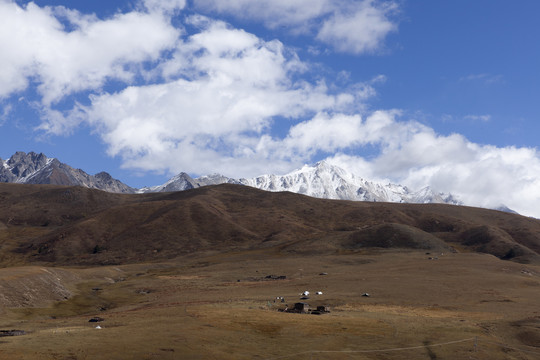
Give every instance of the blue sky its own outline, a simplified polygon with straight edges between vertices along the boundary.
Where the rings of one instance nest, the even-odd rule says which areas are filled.
[[[407,0],[340,0],[256,1],[252,0],[28,1],[0,0],[0,158],[7,159],[16,151],[38,151],[93,174],[103,170],[133,187],[159,185],[182,170],[196,176],[216,172],[233,177],[249,177],[267,173],[283,174],[323,158],[367,179],[398,183],[417,189],[427,186],[459,196],[468,204],[482,206],[506,205],[526,215],[540,216],[540,155],[537,150],[540,107],[540,29],[537,19],[540,3],[532,0],[419,1]]]

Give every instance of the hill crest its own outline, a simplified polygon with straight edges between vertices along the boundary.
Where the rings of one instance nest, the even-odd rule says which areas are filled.
[[[488,253],[503,259],[521,262],[540,262],[540,221],[518,215],[477,208],[442,204],[404,204],[359,202],[319,199],[288,192],[268,192],[244,186],[229,184],[210,186],[180,192],[140,194],[113,194],[87,188],[37,185],[0,184],[0,225],[0,239],[4,245],[0,251],[0,264],[46,263],[71,265],[131,263],[162,260],[188,254],[200,254],[208,252],[250,251],[261,250],[282,253],[322,254],[363,251],[371,249],[476,252]]]

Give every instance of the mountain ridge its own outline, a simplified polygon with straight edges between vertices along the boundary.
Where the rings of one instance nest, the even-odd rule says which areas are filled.
[[[209,185],[227,184],[239,184],[267,191],[288,191],[318,198],[360,201],[406,203],[441,203],[457,205],[464,205],[463,201],[450,194],[435,191],[428,186],[414,192],[405,186],[397,184],[384,184],[367,180],[342,168],[324,161],[320,161],[313,166],[305,165],[301,168],[284,175],[267,174],[248,179],[244,178],[236,179],[217,174],[207,175],[195,178],[184,172],[180,173],[161,185],[136,189],[129,186],[114,178],[104,171],[94,175],[90,175],[80,169],[76,169],[53,158],[49,158],[44,154],[17,152],[6,161],[0,159],[0,182],[9,182],[29,184],[75,185],[118,193],[141,193],[183,191]]]
[[[117,193],[135,193],[134,189],[114,178],[109,174],[105,172],[101,172],[95,175],[90,175],[80,169],[76,169],[54,158],[49,158],[42,153],[38,154],[34,152],[25,153],[23,152],[17,152],[6,161],[0,159],[0,182],[27,184],[40,184],[61,185],[80,186]]]
[[[264,175],[251,179],[240,179],[240,183],[268,191],[289,191],[319,198],[362,201],[409,203],[443,203],[459,205],[463,203],[450,194],[434,192],[430,187],[425,187],[419,191],[411,191],[406,186],[390,183],[384,184],[366,180],[337,166],[322,160],[313,166],[306,165],[300,169],[285,175]]]
[[[384,184],[366,180],[337,166],[330,164],[325,161],[320,161],[313,166],[305,165],[301,168],[284,175],[269,174],[247,179],[245,178],[236,179],[217,174],[208,175],[194,178],[184,172],[173,177],[162,185],[138,189],[138,193],[177,191],[182,191],[200,187],[227,183],[244,185],[271,192],[286,191],[324,199],[330,199],[360,201],[411,203],[440,203],[460,205],[464,203],[451,194],[436,192],[427,186],[418,191],[411,191],[405,186],[390,183]]]

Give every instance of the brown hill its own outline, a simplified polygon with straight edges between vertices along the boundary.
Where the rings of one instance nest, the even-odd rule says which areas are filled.
[[[3,266],[24,264],[28,262],[63,265],[119,264],[163,260],[187,254],[265,249],[282,253],[324,254],[365,251],[369,249],[422,249],[428,252],[479,252],[488,253],[503,259],[526,263],[540,263],[540,221],[518,215],[483,209],[451,205],[374,203],[316,199],[292,193],[271,193],[244,186],[226,184],[195,189],[181,192],[132,195],[113,194],[87,188],[34,185],[0,184],[0,262]]]
[[[540,221],[507,213],[459,206],[348,202],[315,199],[291,193],[270,193],[242,186],[222,185],[181,192],[134,195],[112,194],[85,188],[38,185],[0,184],[0,267],[0,351],[0,359],[166,359],[341,358],[358,356],[371,359],[537,359],[540,347],[539,314],[540,263],[539,258]],[[323,306],[331,311],[318,316],[278,311],[293,307],[300,299],[313,309]],[[309,289],[312,298],[305,300],[300,294]]]

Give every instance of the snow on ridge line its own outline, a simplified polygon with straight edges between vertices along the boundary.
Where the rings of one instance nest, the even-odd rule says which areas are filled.
[[[29,174],[24,177],[21,177],[16,180],[17,183],[25,183],[29,181],[33,178],[40,174],[45,170],[47,170],[48,174],[49,177],[52,172],[52,168],[51,170],[50,166],[56,158],[49,158],[45,156],[47,160],[46,160],[45,164],[41,167],[38,167],[36,170]]]
[[[313,165],[305,165],[284,175],[267,174],[247,179],[243,178],[239,179],[229,178],[219,174],[213,174],[192,178],[189,174],[182,172],[171,178],[162,185],[133,189],[121,183],[125,188],[120,185],[96,183],[91,175],[72,169],[68,166],[59,170],[67,175],[74,184],[114,192],[142,193],[180,191],[210,185],[226,183],[241,184],[268,191],[287,191],[319,198],[359,201],[372,201],[402,203],[440,203],[461,204],[456,198],[450,194],[437,193],[428,187],[413,192],[405,186],[390,183],[386,184],[367,180],[349,171],[325,161],[321,161]],[[8,162],[1,160],[3,168],[8,168],[8,173],[3,175],[5,181],[24,183],[32,181],[41,181],[51,176],[56,164],[63,165],[54,158],[48,158],[43,154],[17,152]],[[17,168],[16,174],[25,174],[24,178],[10,173],[9,168]]]
[[[384,184],[366,180],[340,167],[321,161],[312,166],[308,165],[284,175],[267,174],[247,179],[233,179],[217,174],[208,175],[197,178],[192,178],[184,173],[177,174],[163,185],[140,189],[137,192],[153,192],[185,190],[189,188],[225,183],[236,183],[272,192],[287,191],[314,197],[321,198],[360,201],[374,201],[404,203],[428,203],[435,202],[439,203],[462,204],[450,194],[436,193],[429,187],[425,187],[418,191],[411,191],[405,186],[397,184]]]

